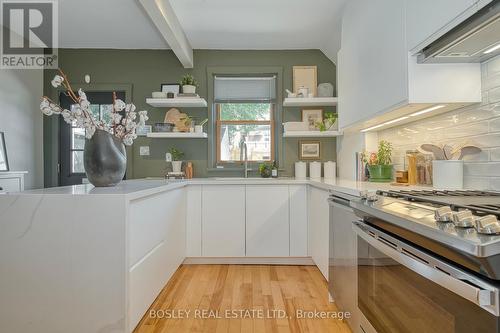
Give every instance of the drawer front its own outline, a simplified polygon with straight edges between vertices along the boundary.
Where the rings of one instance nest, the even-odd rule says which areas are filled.
[[[0,178],[0,186],[2,189],[0,192],[18,192],[22,190],[21,187],[21,182],[20,178]]]

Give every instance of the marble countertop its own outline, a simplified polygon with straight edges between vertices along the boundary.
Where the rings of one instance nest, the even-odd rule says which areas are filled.
[[[388,183],[381,183],[359,182],[348,180],[338,179],[334,180],[322,179],[309,179],[281,178],[276,179],[252,178],[229,178],[218,177],[216,178],[197,178],[189,180],[168,180],[157,178],[151,178],[131,180],[127,180],[114,187],[95,188],[93,185],[87,184],[32,190],[8,194],[9,195],[118,195],[125,196],[131,200],[186,186],[190,184],[195,185],[213,185],[217,184],[226,185],[266,185],[273,184],[280,185],[307,184],[314,187],[330,191],[335,191],[355,196],[359,196],[360,192],[365,190],[392,189],[396,190],[401,189],[425,189],[430,187],[414,186],[395,186]]]

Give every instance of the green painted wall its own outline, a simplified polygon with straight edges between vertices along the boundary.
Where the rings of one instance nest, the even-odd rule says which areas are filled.
[[[132,96],[127,96],[128,100],[134,102],[139,110],[144,109],[149,110],[150,124],[163,120],[166,109],[153,108],[145,103],[145,99],[151,96],[151,91],[159,91],[161,83],[175,83],[184,73],[192,73],[199,82],[199,94],[208,100],[207,67],[251,67],[257,69],[261,67],[282,67],[283,90],[292,88],[292,65],[318,65],[318,82],[336,82],[336,67],[320,50],[249,51],[194,50],[194,69],[184,69],[171,50],[121,50],[99,49],[59,49],[59,67],[65,71],[71,81],[89,90],[99,90],[95,87],[116,85],[132,85]],[[195,139],[153,139],[139,137],[129,151],[129,162],[128,178],[138,178],[156,176],[163,176],[168,167],[163,157],[171,146],[185,151],[185,159],[194,162],[195,177],[226,176],[242,176],[242,170],[209,171],[208,158],[208,140]],[[56,185],[53,172],[56,159],[57,142],[54,133],[57,129],[54,119],[45,118],[44,122],[45,136],[45,164],[46,170],[45,179],[47,186]],[[279,148],[283,159],[280,166],[283,170],[282,175],[293,175],[293,164],[298,158],[298,138],[285,138]],[[322,139],[322,160],[335,160],[335,139]],[[283,121],[300,120],[300,108],[288,108],[282,109],[280,104],[278,108],[282,114]],[[53,88],[48,84],[55,72],[48,69],[45,73],[45,95],[56,96]],[[182,109],[190,115],[203,120],[210,113],[205,109]],[[147,157],[139,157],[139,146],[149,145],[151,155]],[[91,74],[92,82],[88,85],[82,83],[85,74]],[[326,111],[333,110],[325,107]]]

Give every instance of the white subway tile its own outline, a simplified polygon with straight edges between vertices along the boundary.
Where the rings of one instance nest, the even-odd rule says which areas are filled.
[[[493,161],[500,161],[500,148],[495,148],[497,149],[492,149],[490,152],[490,160]]]
[[[491,162],[489,163],[485,163],[466,162],[464,165],[464,174],[468,176],[476,176],[495,177],[500,177],[500,163]]]
[[[482,91],[490,91],[495,88],[500,87],[500,73],[495,73],[497,74],[487,76],[487,77],[482,80],[482,88],[481,86]]]
[[[489,181],[489,189],[491,190],[500,191],[500,178],[490,178]]]
[[[498,56],[494,58],[485,63],[482,67],[487,69],[487,71],[486,71],[488,76],[498,74],[496,73],[500,73],[500,56]]]
[[[496,87],[488,91],[488,103],[492,103],[499,102],[500,100],[500,87]]]
[[[486,177],[473,177],[465,176],[464,179],[464,188],[468,189],[485,190],[490,189],[490,179]]]

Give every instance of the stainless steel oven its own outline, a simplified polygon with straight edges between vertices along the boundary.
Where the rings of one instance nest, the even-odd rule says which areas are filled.
[[[360,332],[372,333],[395,332],[399,333],[412,332],[464,333],[479,332],[499,332],[499,288],[498,281],[485,279],[467,271],[400,238],[389,234],[363,221],[356,221],[352,226],[357,238],[359,250],[357,255],[358,287],[358,304],[360,320]]]

